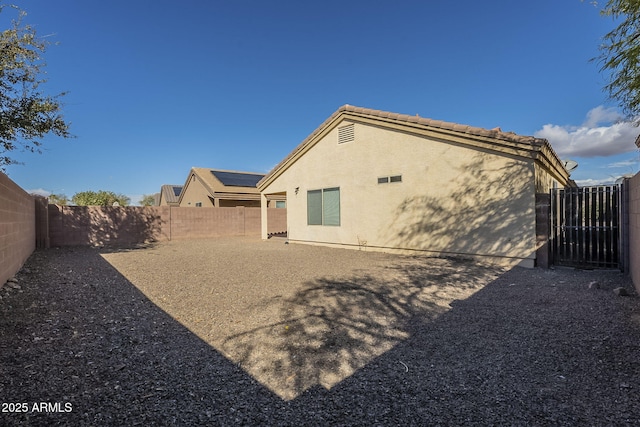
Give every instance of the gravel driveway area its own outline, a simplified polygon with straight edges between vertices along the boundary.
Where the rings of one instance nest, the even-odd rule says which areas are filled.
[[[0,425],[136,426],[163,425],[259,426],[488,425],[640,425],[640,302],[628,277],[614,271],[507,269],[467,260],[405,256],[238,238],[170,242],[134,249],[73,247],[34,252],[14,282],[5,284],[0,291]],[[623,286],[630,295],[621,297],[612,290]]]

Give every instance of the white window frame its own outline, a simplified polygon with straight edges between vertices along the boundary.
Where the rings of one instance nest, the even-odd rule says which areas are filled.
[[[316,225],[323,226],[341,226],[341,214],[340,187],[330,187],[328,188],[309,190],[307,192],[307,225],[312,226]]]

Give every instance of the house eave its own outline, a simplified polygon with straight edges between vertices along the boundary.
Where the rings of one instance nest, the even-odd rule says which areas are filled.
[[[339,123],[344,120],[352,122],[383,127],[413,134],[447,143],[452,143],[527,160],[538,162],[551,172],[556,179],[564,185],[568,182],[569,176],[558,157],[551,147],[547,140],[528,136],[523,136],[495,129],[491,130],[422,118],[418,116],[411,116],[366,109],[347,105],[337,110],[314,131],[262,179],[257,184],[258,189],[262,191],[309,150]]]

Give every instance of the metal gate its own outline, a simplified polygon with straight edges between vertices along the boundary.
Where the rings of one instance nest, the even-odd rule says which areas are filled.
[[[588,268],[621,268],[622,257],[621,255],[622,193],[620,184],[601,186],[555,189],[551,190],[551,214],[550,241],[552,260],[552,264]]]

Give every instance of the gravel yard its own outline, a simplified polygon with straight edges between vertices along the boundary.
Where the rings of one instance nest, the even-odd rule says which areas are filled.
[[[119,425],[216,425],[367,425],[640,425],[640,302],[628,278],[614,271],[504,269],[471,261],[395,255],[238,238],[177,241],[136,249],[61,248],[35,252],[17,275],[17,283],[7,283],[0,290],[0,425]],[[630,296],[617,296],[612,290],[624,286]]]

